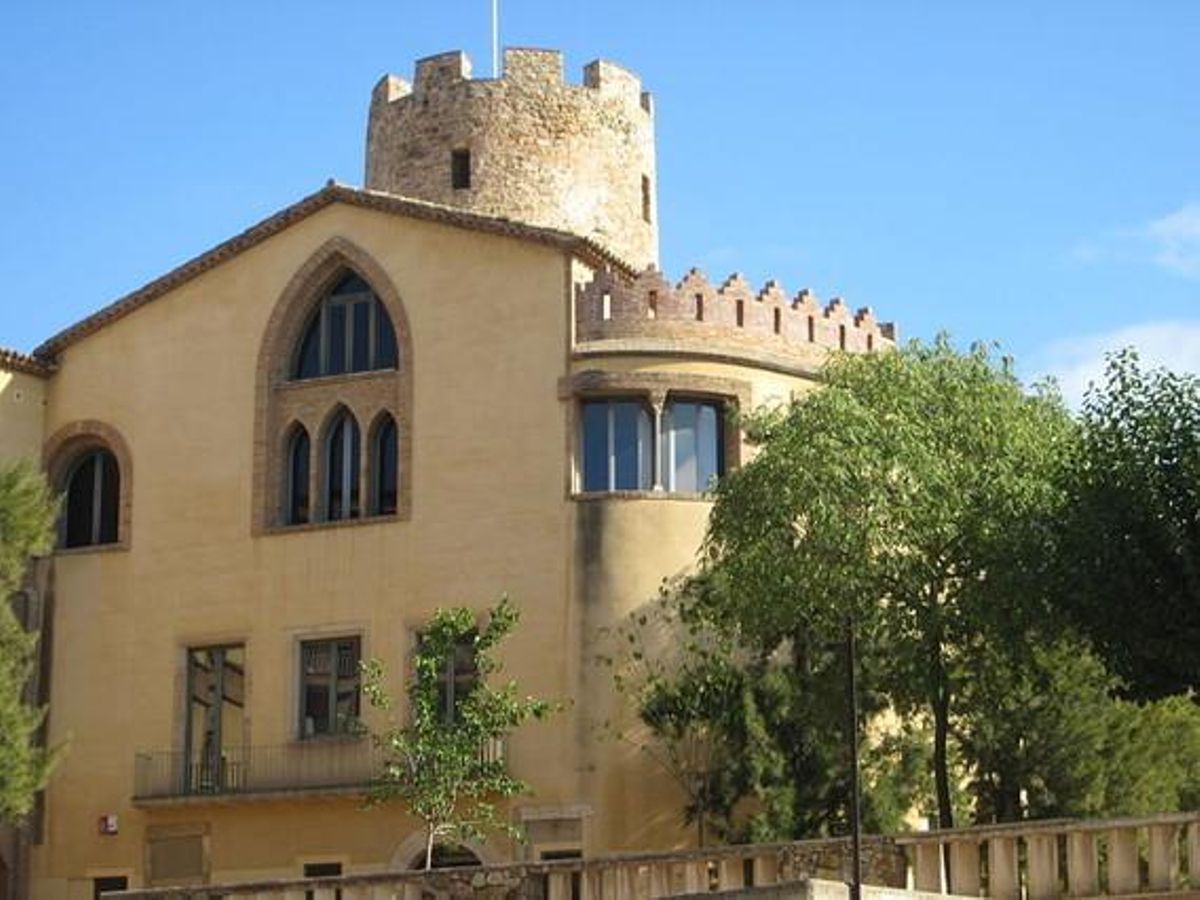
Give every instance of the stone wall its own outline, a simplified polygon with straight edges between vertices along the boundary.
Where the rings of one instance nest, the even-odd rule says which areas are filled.
[[[638,268],[658,262],[654,126],[650,98],[635,75],[611,63],[597,60],[585,67],[583,85],[565,84],[561,52],[510,48],[504,54],[504,78],[472,80],[470,59],[457,51],[418,61],[413,84],[391,74],[380,80],[372,95],[366,149],[366,187],[567,231],[594,239]],[[470,152],[470,187],[453,187],[451,176],[451,153],[463,150]]]
[[[733,275],[718,287],[696,268],[674,286],[652,267],[629,283],[607,271],[599,271],[591,282],[577,290],[575,309],[575,339],[577,347],[587,352],[602,347],[624,352],[675,351],[722,356],[801,370],[818,367],[829,351],[870,352],[894,346],[896,333],[893,324],[879,322],[869,307],[854,312],[838,297],[823,305],[808,290],[791,297],[773,280],[756,292],[740,275]]]

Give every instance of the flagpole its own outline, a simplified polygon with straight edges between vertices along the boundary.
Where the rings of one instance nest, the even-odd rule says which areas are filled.
[[[499,26],[498,22],[499,12],[499,0],[492,0],[492,78],[499,78]]]

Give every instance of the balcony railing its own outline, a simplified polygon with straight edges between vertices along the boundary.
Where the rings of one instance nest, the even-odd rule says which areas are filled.
[[[279,745],[225,748],[220,753],[144,752],[135,755],[134,801],[147,801],[189,797],[242,795],[290,792],[350,791],[356,788],[365,788],[382,769],[382,754],[371,740],[364,738],[297,741]],[[503,760],[504,744],[497,739],[480,747],[481,758],[490,761]]]

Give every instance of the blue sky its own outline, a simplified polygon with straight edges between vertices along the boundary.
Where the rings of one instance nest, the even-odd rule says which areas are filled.
[[[899,323],[902,335],[927,337],[945,328],[958,340],[996,339],[1028,376],[1056,371],[1074,394],[1108,346],[1134,342],[1152,359],[1200,372],[1200,2],[877,2],[873,3],[502,0],[502,43],[563,48],[572,80],[593,57],[608,57],[636,70],[656,97],[663,268],[674,279],[696,264],[716,280],[740,270],[755,284],[777,277],[790,292],[810,286],[822,299],[837,295]],[[313,190],[330,177],[360,185],[366,112],[371,86],[385,70],[410,77],[414,59],[448,49],[467,49],[481,75],[490,69],[489,0],[369,3],[144,0],[145,2],[21,2],[6,9],[6,52],[0,56],[0,269],[7,280],[0,343],[27,351],[50,334]]]

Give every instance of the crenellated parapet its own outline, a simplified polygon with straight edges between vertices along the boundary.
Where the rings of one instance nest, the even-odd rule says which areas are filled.
[[[637,75],[616,64],[598,60],[585,66],[581,83],[567,82],[561,52],[534,48],[506,48],[502,78],[474,78],[468,55],[455,50],[417,61],[412,81],[386,74],[373,90],[367,137],[366,184],[368,188],[571,232],[597,241],[637,267],[657,262],[657,245],[653,106]]]
[[[774,280],[756,290],[738,273],[716,286],[698,269],[692,269],[674,286],[656,269],[650,266],[630,282],[609,271],[598,271],[590,282],[577,288],[575,308],[575,337],[578,348],[651,353],[656,347],[665,352],[685,352],[740,358],[805,369],[817,366],[831,350],[864,353],[895,346],[895,325],[878,321],[869,306],[853,311],[839,297],[822,304],[809,289],[791,296]]]

